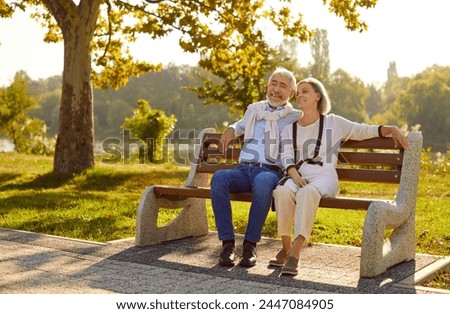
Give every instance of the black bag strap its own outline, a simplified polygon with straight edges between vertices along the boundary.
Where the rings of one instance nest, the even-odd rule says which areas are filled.
[[[312,158],[308,158],[297,162],[295,166],[298,170],[302,164],[302,163],[306,162],[310,164],[317,164],[321,166],[323,165],[323,162],[319,161],[314,161],[314,160],[318,155],[319,153],[322,140],[324,121],[324,115],[320,114],[319,128],[319,132],[314,151],[314,154]],[[293,144],[295,161],[297,161],[297,121],[296,121],[292,124],[293,130]]]
[[[293,132],[293,141],[294,157],[294,161],[296,164],[297,160],[297,127],[297,121],[296,121],[292,124]]]
[[[324,119],[324,115],[321,114],[320,117],[320,121],[318,138],[316,144],[314,155],[312,159],[314,159],[318,156],[322,140],[323,131]]]

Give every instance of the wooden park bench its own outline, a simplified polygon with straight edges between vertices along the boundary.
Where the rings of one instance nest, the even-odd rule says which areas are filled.
[[[406,151],[395,148],[392,138],[377,138],[361,141],[344,141],[339,149],[338,177],[340,181],[348,181],[398,184],[398,193],[394,200],[365,199],[349,197],[321,198],[320,207],[359,210],[367,210],[363,231],[361,252],[360,277],[374,277],[384,272],[393,265],[415,259],[415,212],[422,142],[421,132],[410,132],[407,137],[410,146]],[[208,234],[208,222],[206,212],[206,199],[210,199],[210,190],[209,186],[211,174],[220,169],[229,169],[236,166],[240,150],[240,138],[229,146],[223,155],[218,150],[220,134],[213,129],[205,129],[200,134],[201,144],[197,145],[194,153],[195,157],[185,184],[179,187],[158,185],[147,187],[142,196],[137,211],[136,246],[145,246],[192,236],[202,236]],[[175,209],[182,208],[181,212],[175,219],[165,226],[157,226],[158,215],[161,209]],[[230,195],[233,201],[251,202],[252,197],[251,193],[239,193]],[[385,239],[386,229],[393,229],[389,237]]]

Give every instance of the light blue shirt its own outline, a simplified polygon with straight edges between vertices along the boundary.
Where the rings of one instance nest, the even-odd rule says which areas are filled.
[[[254,129],[253,138],[245,142],[241,150],[239,158],[239,162],[257,162],[267,164],[274,164],[265,159],[265,144],[264,137],[266,120],[258,120],[255,122]],[[230,127],[234,128],[237,137],[245,133],[245,128],[248,124],[248,120],[250,119],[251,113],[255,106],[262,102],[248,106],[243,118],[232,125]],[[277,121],[280,136],[284,128],[289,125],[298,120],[301,114],[301,111],[294,109],[288,114]],[[276,108],[270,107],[268,101],[263,101],[265,104],[264,110],[270,111],[285,110],[284,106]],[[276,165],[282,166],[279,153]]]

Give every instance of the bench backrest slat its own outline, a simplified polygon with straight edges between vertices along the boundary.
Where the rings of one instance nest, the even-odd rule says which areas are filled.
[[[387,137],[383,138],[378,137],[365,140],[360,141],[350,140],[345,141],[341,143],[341,148],[357,148],[378,149],[395,149],[394,147],[394,143],[392,138]]]
[[[403,154],[399,153],[374,153],[360,152],[356,152],[340,151],[339,154],[339,163],[342,167],[347,164],[356,165],[363,165],[370,166],[368,165],[380,166],[384,166],[397,167],[402,165]]]
[[[349,140],[342,143],[339,149],[337,172],[338,172],[339,180],[365,182],[398,183],[400,179],[403,156],[403,150],[395,148],[392,138],[374,138],[366,140],[360,141]],[[232,141],[224,154],[219,151],[219,145],[220,133],[206,133],[203,139],[197,171],[204,173],[212,173],[220,169],[232,169],[237,165],[241,146],[242,137]]]
[[[218,170],[227,169],[232,169],[236,167],[238,163],[225,163],[223,162],[219,163],[205,162],[200,162],[197,167],[197,172],[204,173],[213,173]]]
[[[399,183],[400,179],[401,172],[396,170],[383,170],[361,169],[356,169],[336,168],[338,174],[339,180],[348,181],[368,182],[391,183]]]

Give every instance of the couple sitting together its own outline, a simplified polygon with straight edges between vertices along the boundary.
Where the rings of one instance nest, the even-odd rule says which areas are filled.
[[[282,241],[282,248],[268,263],[273,266],[282,267],[281,274],[297,275],[300,253],[305,241],[309,239],[321,197],[336,197],[339,192],[339,184],[336,170],[337,156],[335,150],[342,139],[362,140],[379,136],[391,135],[396,145],[407,148],[407,140],[395,126],[367,125],[350,121],[340,116],[329,113],[331,106],[327,92],[322,83],[314,78],[307,78],[297,83],[293,73],[283,68],[277,68],[268,80],[266,100],[249,105],[243,118],[226,129],[220,140],[223,149],[232,138],[244,135],[244,140],[239,159],[240,164],[232,170],[220,170],[214,173],[211,183],[211,199],[219,239],[222,243],[222,248],[219,258],[219,264],[223,266],[232,266],[236,263],[244,267],[255,266],[257,257],[256,246],[262,235],[262,229],[273,199],[276,210],[278,234]],[[253,197],[249,212],[248,223],[243,242],[242,253],[239,259],[236,252],[230,193],[251,192]],[[278,184],[284,172],[290,177],[282,186]],[[295,95],[298,110],[292,107],[288,100]]]

